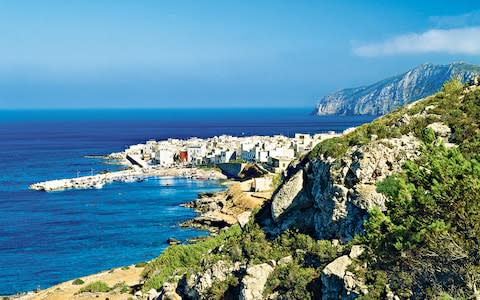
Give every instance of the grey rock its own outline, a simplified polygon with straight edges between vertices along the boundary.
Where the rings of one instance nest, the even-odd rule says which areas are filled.
[[[300,170],[281,186],[281,187],[274,196],[272,200],[272,206],[271,210],[273,219],[278,220],[287,209],[291,208],[297,198],[301,197],[300,194],[303,188],[303,171],[301,168]]]
[[[226,279],[228,275],[229,275],[236,271],[240,270],[241,266],[239,262],[233,264],[229,262],[220,260],[212,265],[205,271],[193,274],[184,280],[180,288],[183,294],[187,295],[189,298],[198,299],[206,299],[206,293],[211,286],[213,285],[214,281],[222,281]]]
[[[289,263],[293,261],[293,257],[290,255],[282,258],[278,261],[278,265],[284,265]]]
[[[367,294],[368,292],[367,286],[362,282],[360,280],[356,279],[354,274],[347,270],[352,263],[352,259],[347,254],[339,257],[325,267],[322,271],[321,277],[322,285],[322,295],[324,299],[343,299],[347,300],[356,298],[361,294]]]
[[[237,220],[241,228],[243,229],[248,223],[252,214],[252,212],[251,211],[247,211],[242,213],[237,216]]]
[[[163,284],[162,289],[162,290],[157,298],[159,300],[180,300],[182,299],[180,295],[177,294],[176,290],[175,285],[167,282]]]
[[[470,81],[480,74],[480,66],[457,62],[446,65],[423,64],[403,74],[392,77],[367,86],[345,89],[328,95],[322,98],[318,103],[316,107],[316,113],[319,115],[382,115],[407,104],[432,94],[440,90],[444,82],[454,77],[458,77],[464,82]]]
[[[241,289],[239,297],[240,300],[258,300],[263,299],[263,290],[269,275],[275,269],[267,263],[262,263],[264,264],[255,265],[247,268],[246,273],[241,282]]]
[[[376,191],[376,184],[392,174],[400,171],[404,162],[409,159],[414,159],[420,155],[420,141],[412,135],[406,135],[396,138],[375,140],[366,145],[350,147],[345,155],[335,161],[330,158],[320,157],[310,161],[290,177],[286,181],[279,189],[277,194],[273,197],[271,210],[273,222],[268,229],[274,234],[290,227],[294,227],[313,231],[318,239],[337,239],[343,242],[351,240],[355,235],[363,232],[363,223],[368,216],[368,211],[374,207],[379,207],[382,211],[386,209],[386,197]]]
[[[359,257],[364,253],[365,249],[365,247],[361,245],[353,245],[349,254],[349,257],[353,259],[355,259]]]
[[[353,261],[346,255],[344,255],[339,257],[332,262],[327,265],[322,271],[321,277],[322,285],[322,296],[326,299],[339,299],[343,294],[345,290],[344,278],[348,267]]]

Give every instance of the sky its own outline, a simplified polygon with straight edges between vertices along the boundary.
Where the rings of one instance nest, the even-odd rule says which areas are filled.
[[[457,60],[480,64],[480,2],[456,0],[392,1],[233,1],[75,0],[0,0],[0,109],[71,108],[270,107],[313,107],[319,98],[338,89],[368,84],[406,71],[422,63],[446,64]]]

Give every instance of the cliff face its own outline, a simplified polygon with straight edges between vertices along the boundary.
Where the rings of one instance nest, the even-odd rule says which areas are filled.
[[[362,225],[372,207],[379,207],[385,211],[385,196],[376,191],[376,183],[399,171],[406,160],[418,158],[420,142],[417,138],[409,134],[398,138],[374,140],[367,145],[350,147],[344,155],[334,161],[330,159],[320,158],[308,162],[302,166],[284,183],[273,197],[271,210],[273,222],[271,228],[274,233],[281,232],[292,226],[313,232],[318,239],[338,239],[342,241],[348,241],[362,231]]]
[[[366,86],[341,90],[323,97],[318,103],[315,110],[317,115],[383,115],[395,109],[432,94],[440,90],[444,82],[453,78],[458,77],[464,82],[469,80],[480,73],[480,66],[463,63],[454,63],[447,65],[443,65],[423,64],[403,74]]]
[[[305,157],[289,167],[287,176],[269,201],[248,220],[220,231],[217,235],[191,245],[170,247],[159,257],[148,264],[144,273],[145,279],[143,290],[161,290],[163,295],[170,291],[177,293],[175,299],[302,299],[434,299],[453,291],[453,297],[480,298],[479,286],[480,262],[480,137],[480,86],[477,78],[469,86],[457,81],[447,82],[441,92],[409,105],[341,136],[323,141]]]

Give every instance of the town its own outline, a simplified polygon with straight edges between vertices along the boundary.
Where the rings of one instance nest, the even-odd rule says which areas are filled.
[[[283,135],[238,137],[223,135],[204,139],[193,137],[185,140],[171,138],[159,141],[150,140],[143,144],[132,145],[123,151],[109,154],[105,158],[109,160],[115,160],[127,165],[127,169],[114,172],[104,172],[95,175],[53,180],[31,184],[30,189],[45,191],[55,191],[67,189],[80,189],[101,188],[106,184],[118,181],[125,182],[137,181],[150,176],[163,176],[186,177],[197,179],[213,179],[238,178],[245,167],[253,165],[264,175],[273,173],[282,174],[293,160],[302,156],[324,140],[341,135],[333,131],[311,135],[298,133],[291,138]],[[271,176],[264,176],[253,181],[251,189],[257,191],[269,189],[273,180]],[[349,132],[352,128],[345,130],[342,134]]]
[[[282,135],[237,137],[225,135],[204,139],[193,137],[185,140],[172,138],[160,141],[150,140],[143,144],[132,145],[123,152],[110,154],[110,158],[127,159],[132,165],[136,165],[142,168],[167,168],[183,166],[218,166],[231,163],[256,163],[270,172],[276,173],[284,171],[293,159],[297,158],[309,151],[322,141],[339,135],[333,131],[313,135],[298,133],[291,137]]]

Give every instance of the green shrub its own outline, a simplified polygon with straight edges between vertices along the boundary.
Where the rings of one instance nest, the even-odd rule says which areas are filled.
[[[274,175],[272,179],[272,183],[271,185],[273,190],[276,190],[281,184],[284,178],[283,177],[283,173],[278,173]]]
[[[149,263],[145,268],[143,275],[147,279],[144,285],[143,289],[147,291],[152,288],[158,289],[162,287],[163,283],[172,276],[176,274],[183,274],[188,271],[192,271],[200,266],[200,260],[207,255],[210,250],[215,248],[230,237],[240,235],[241,231],[239,225],[235,225],[222,232],[217,236],[208,238],[203,241],[198,242],[194,244],[184,245],[173,245],[167,248],[160,256]]]
[[[480,235],[480,164],[477,160],[465,158],[457,148],[447,149],[441,145],[425,144],[421,158],[414,162],[410,161],[406,162],[402,173],[389,177],[377,185],[377,190],[388,197],[386,213],[374,208],[369,213],[369,218],[365,225],[365,241],[371,248],[378,261],[383,263],[376,266],[380,269],[389,269],[390,280],[392,288],[396,286],[399,295],[409,295],[409,291],[424,291],[429,296],[438,295],[441,290],[446,290],[453,281],[459,290],[469,288],[464,278],[472,277],[475,271],[466,270],[465,265],[473,265],[472,270],[480,265],[479,245]],[[407,275],[411,279],[399,278],[401,274]],[[415,263],[405,264],[407,260]],[[425,274],[437,274],[432,277]],[[441,261],[442,268],[437,267]]]
[[[84,281],[81,279],[76,279],[71,283],[74,285],[80,285],[84,284]]]
[[[317,287],[320,283],[319,273],[315,268],[307,267],[303,267],[295,262],[289,263],[289,264],[278,266],[268,278],[264,292],[264,296],[274,292],[277,292],[288,299],[317,299],[320,295],[319,290]]]
[[[126,284],[127,283],[123,281],[115,284],[111,289],[112,290],[116,290],[120,292],[121,293],[126,293],[130,291],[130,287]]]
[[[134,265],[136,266],[134,267],[138,268],[142,268],[147,266],[148,265],[147,262],[140,262]]]
[[[122,269],[120,270],[129,270],[129,266],[124,266],[120,268]]]
[[[207,299],[219,299],[217,300],[229,298],[228,297],[229,290],[234,295],[239,293],[235,291],[232,291],[238,288],[240,283],[238,278],[234,276],[230,275],[224,280],[215,280],[212,284],[212,285],[209,289],[206,296]]]
[[[448,96],[458,96],[461,92],[462,91],[464,86],[460,79],[458,78],[454,78],[454,79],[447,81],[443,84],[442,91],[444,93]]]
[[[76,294],[87,292],[91,292],[93,293],[100,292],[109,292],[111,289],[105,282],[101,281],[96,281],[91,283],[79,290],[80,291]]]

